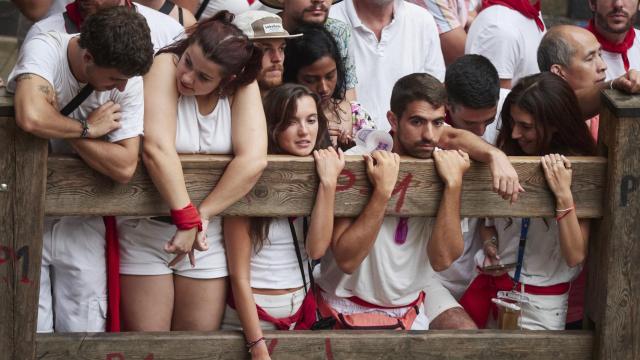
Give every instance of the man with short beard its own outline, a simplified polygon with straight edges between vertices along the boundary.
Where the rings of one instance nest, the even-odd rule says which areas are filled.
[[[347,101],[356,101],[356,89],[357,82],[355,63],[350,51],[349,45],[351,40],[351,31],[348,25],[341,21],[332,18],[328,18],[329,10],[332,4],[343,0],[260,0],[263,4],[272,8],[284,10],[278,14],[282,19],[284,28],[291,33],[296,33],[296,29],[303,25],[315,25],[324,26],[332,35],[338,46],[346,72],[346,90],[345,97]]]
[[[637,15],[639,4],[639,0],[589,0],[589,4],[593,13],[593,17],[586,28],[593,33],[602,46],[602,58],[607,65],[606,76],[606,80],[612,80],[624,74],[630,69],[640,69],[640,39],[638,39],[638,30],[633,28]]]
[[[298,34],[290,35],[283,27],[282,20],[278,15],[259,10],[249,10],[239,15],[235,18],[233,23],[259,48],[263,51],[261,69],[257,79],[262,97],[264,97],[269,90],[282,84],[285,41],[286,39],[299,37],[303,34]]]

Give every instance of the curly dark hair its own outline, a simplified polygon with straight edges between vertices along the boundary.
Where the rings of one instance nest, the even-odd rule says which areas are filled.
[[[146,74],[150,68],[153,61],[153,46],[150,35],[150,31],[145,18],[134,10],[123,6],[116,6],[100,10],[86,19],[82,25],[79,41],[80,47],[87,50],[93,58],[95,65],[105,68],[112,68],[129,77]]]
[[[172,53],[181,57],[189,46],[196,43],[200,46],[205,57],[222,68],[221,80],[219,87],[221,95],[231,95],[240,87],[250,84],[256,79],[261,67],[262,51],[252,43],[243,32],[232,23],[234,15],[228,11],[224,10],[207,19],[199,22],[186,30],[188,36],[162,49],[157,53]]]

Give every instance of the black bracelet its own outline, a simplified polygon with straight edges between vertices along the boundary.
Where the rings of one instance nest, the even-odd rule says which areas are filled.
[[[260,337],[260,338],[254,341],[250,342],[246,342],[246,344],[245,345],[248,350],[249,353],[251,353],[251,349],[260,342],[262,341],[266,341],[265,337]]]

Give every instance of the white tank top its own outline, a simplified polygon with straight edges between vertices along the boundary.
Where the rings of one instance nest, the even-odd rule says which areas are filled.
[[[531,218],[526,241],[520,282],[537,286],[548,286],[571,281],[580,273],[582,266],[580,265],[573,268],[569,267],[561,252],[559,241],[559,231],[557,221],[553,218],[544,218]],[[499,254],[503,264],[516,263],[521,229],[522,218],[512,218],[512,223],[506,218],[497,218],[492,221],[498,234]],[[512,270],[508,273],[512,278],[516,272]]]
[[[251,287],[263,289],[288,289],[297,288],[303,286],[303,282],[290,228],[289,223],[287,218],[274,218],[270,225],[268,239],[261,250],[256,254],[252,254],[250,269],[251,273]],[[299,217],[294,221],[294,225],[302,258],[306,281],[310,282],[307,263],[307,255],[305,250],[302,227],[303,219]]]
[[[228,97],[221,97],[213,111],[210,114],[202,115],[199,110],[195,96],[180,96],[178,103],[178,110],[176,134],[176,149],[179,154],[232,154],[231,108]]]

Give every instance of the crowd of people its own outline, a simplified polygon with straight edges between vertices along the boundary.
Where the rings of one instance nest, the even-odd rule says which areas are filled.
[[[640,42],[633,27],[639,0],[588,0],[594,15],[587,28],[565,25],[546,29],[537,0],[486,0],[481,3],[435,0],[226,0],[183,1],[75,0],[57,11],[22,6],[23,13],[36,21],[27,35],[6,87],[15,94],[16,123],[25,131],[50,140],[51,153],[78,155],[89,167],[119,183],[128,183],[138,165],[139,156],[171,216],[147,217],[45,217],[38,320],[38,332],[99,331],[242,330],[254,359],[269,359],[263,329],[448,329],[505,328],[502,312],[517,311],[517,328],[555,330],[580,327],[590,221],[578,219],[571,191],[572,175],[570,156],[596,155],[601,90],[613,88],[630,93],[640,92]],[[267,164],[267,153],[314,158],[319,181],[313,208],[309,217],[220,217],[222,212],[250,192]],[[507,156],[537,156],[555,201],[555,218],[460,218],[462,179],[471,159],[489,165],[493,190],[508,203],[527,195]],[[389,216],[385,211],[396,187],[401,157],[432,158],[444,189],[434,218]],[[348,154],[362,156],[372,188],[370,196],[358,217],[334,217],[337,182]],[[233,156],[218,182],[203,201],[195,205],[190,198],[178,154],[228,154]],[[359,134],[386,133],[392,140],[392,149],[365,149],[355,143]]]

